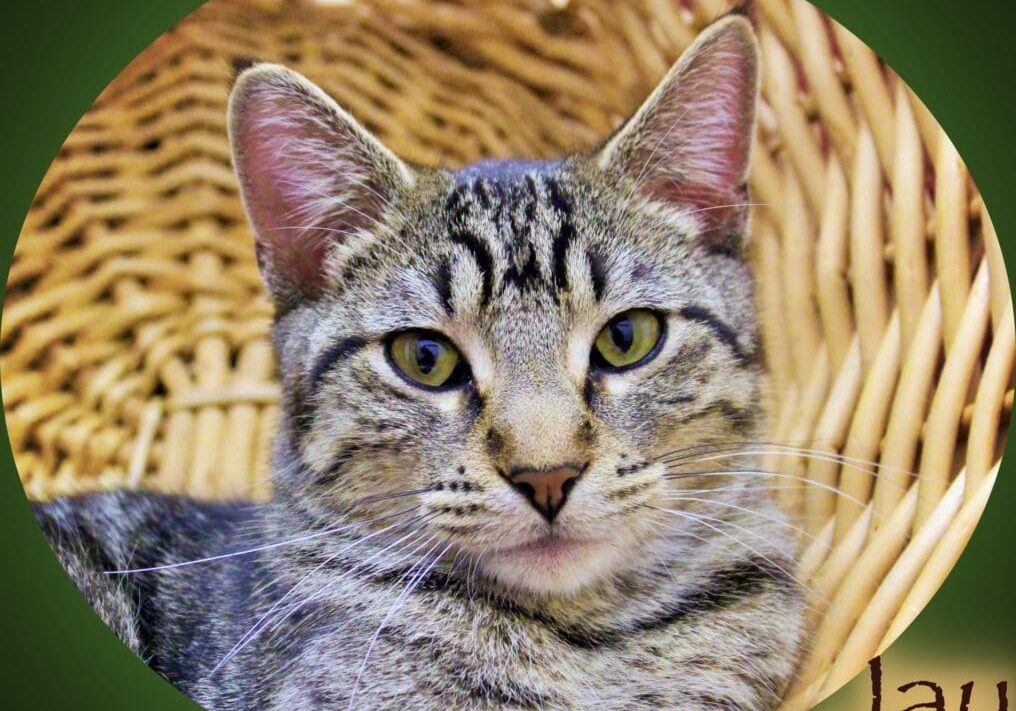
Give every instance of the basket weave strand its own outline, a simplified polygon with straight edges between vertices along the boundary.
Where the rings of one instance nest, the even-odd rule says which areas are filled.
[[[458,166],[482,157],[549,157],[593,146],[635,109],[699,30],[730,7],[724,0],[500,0],[380,0],[338,3],[214,0],[154,43],[116,78],[75,128],[41,184],[15,252],[0,331],[0,372],[7,425],[21,479],[33,499],[128,486],[214,498],[269,496],[268,455],[277,420],[279,394],[268,336],[272,308],[264,296],[229,160],[224,110],[234,59],[251,56],[289,64],[320,84],[400,155],[417,164]],[[866,45],[803,0],[756,0],[755,13],[763,59],[763,99],[750,183],[755,201],[750,248],[770,380],[771,442],[808,446],[814,456],[762,447],[763,467],[815,483],[776,492],[807,532],[798,576],[811,588],[813,641],[783,709],[805,709],[835,690],[900,633],[929,599],[957,559],[991,492],[1012,407],[1016,334],[1004,264],[991,220],[958,154],[927,109]]]

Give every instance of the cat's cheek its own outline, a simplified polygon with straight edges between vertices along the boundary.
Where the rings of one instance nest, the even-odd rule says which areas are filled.
[[[601,375],[598,379],[598,393],[601,397],[610,398],[621,398],[630,394],[635,388],[636,384],[631,376],[619,375]]]

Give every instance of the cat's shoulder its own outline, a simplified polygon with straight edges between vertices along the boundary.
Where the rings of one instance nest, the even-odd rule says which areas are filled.
[[[33,512],[48,539],[64,538],[70,534],[88,533],[98,538],[114,539],[121,538],[137,540],[138,536],[172,533],[179,534],[185,533],[190,537],[213,536],[224,529],[232,529],[256,519],[259,505],[248,502],[209,501],[186,496],[162,494],[156,492],[123,490],[90,493],[58,498],[53,501],[32,503]]]

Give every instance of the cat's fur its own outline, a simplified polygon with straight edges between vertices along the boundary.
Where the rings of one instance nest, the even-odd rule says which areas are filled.
[[[274,500],[265,506],[216,504],[127,492],[64,500],[37,507],[39,518],[71,575],[115,632],[154,668],[207,708],[228,711],[259,709],[761,709],[775,706],[795,664],[802,608],[787,527],[767,495],[735,476],[667,478],[663,455],[683,447],[751,438],[761,426],[759,348],[749,272],[741,257],[746,211],[745,182],[757,91],[757,52],[749,22],[734,16],[709,27],[627,125],[595,152],[553,162],[489,161],[456,172],[412,168],[401,162],[312,84],[279,66],[257,65],[239,75],[231,102],[230,138],[263,274],[278,308],[274,337],[285,397],[275,465]],[[440,331],[456,344],[471,366],[472,382],[444,392],[425,392],[399,377],[383,351],[385,337],[411,327]],[[663,348],[649,364],[618,374],[591,373],[588,354],[597,332],[614,313],[645,307],[667,315]],[[503,478],[512,467],[551,467],[578,462],[584,471],[554,524],[547,523]],[[275,547],[189,566],[114,576],[102,572],[172,564],[260,545]],[[588,542],[552,556],[517,548],[547,537]],[[716,461],[692,464],[695,471],[721,469]]]

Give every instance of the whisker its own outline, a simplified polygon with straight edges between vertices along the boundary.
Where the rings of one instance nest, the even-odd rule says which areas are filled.
[[[701,477],[705,478],[717,476],[737,476],[742,475],[791,479],[826,490],[853,502],[862,507],[868,507],[867,503],[830,485],[803,477],[775,471],[758,469],[736,469],[734,470],[712,470],[680,472],[669,472],[663,476],[669,479],[676,479],[696,477]]]
[[[104,575],[119,575],[134,574],[168,570],[217,561],[233,557],[252,554],[322,537],[341,532],[360,525],[380,522],[412,511],[416,507],[412,507],[365,522],[354,522],[341,526],[274,543],[254,547],[239,551],[211,556],[199,559],[149,567],[118,570],[104,571]]]
[[[361,569],[397,544],[415,535],[420,536],[406,545],[412,548],[397,553],[392,563],[398,565],[404,561],[412,558],[424,547],[435,540],[437,533],[426,536],[420,531],[416,530],[404,536],[397,541],[358,563],[307,597],[294,602],[280,615],[279,619],[270,621],[265,625],[264,629],[272,628],[276,629],[301,608],[317,601],[330,595],[338,583],[346,579],[351,575]],[[284,636],[292,635],[309,620],[305,619],[300,621],[286,631]],[[335,631],[343,629],[347,625],[340,625]]]
[[[738,203],[708,206],[688,211],[682,214],[690,215],[702,212],[720,209],[743,207],[762,206],[769,206],[769,203],[755,202],[741,202],[743,203]]]
[[[815,540],[815,536],[809,533],[803,529],[789,522],[763,513],[752,509],[728,502],[718,501],[696,497],[672,496],[667,500],[676,501],[690,501],[710,504],[729,508],[756,516],[763,519],[786,527],[797,532],[810,540]]]
[[[277,600],[265,614],[245,633],[222,659],[211,670],[210,675],[214,675],[218,670],[259,634],[264,627],[263,623],[277,610],[281,607],[282,603],[308,579],[345,552],[393,528],[409,525],[423,520],[427,516],[419,516],[406,521],[396,523],[358,539],[338,551],[324,560],[305,575]],[[394,542],[374,555],[379,555],[394,545]],[[416,533],[416,530],[395,542],[397,543]]]
[[[699,452],[714,458],[779,454],[802,456],[847,465],[878,477],[880,471],[897,473],[912,477],[920,476],[915,472],[872,461],[812,448],[801,447],[789,444],[753,441],[719,444],[703,444],[677,449],[659,456],[656,460],[669,464],[675,464],[695,458]],[[744,447],[765,448],[746,451],[737,451]],[[710,459],[697,459],[694,461],[707,461]]]
[[[767,484],[763,484],[759,486],[736,485],[734,486],[723,486],[712,488],[688,489],[678,489],[673,493],[690,494],[703,494],[729,492],[733,491],[738,492],[759,492],[763,493],[771,491],[794,491],[807,490],[808,487],[803,485],[795,485],[779,486]],[[707,472],[707,474],[720,473],[726,472]],[[668,475],[664,478],[675,478]]]
[[[761,558],[785,575],[799,584],[806,590],[814,594],[815,590],[767,556],[730,533],[707,522],[709,520],[730,525],[750,535],[761,538],[759,534],[737,524],[713,517],[701,514],[678,510],[664,509],[656,507],[651,507],[664,512],[677,515],[700,524],[728,538]]]
[[[282,226],[270,228],[271,231],[294,230],[304,231],[315,230],[339,234],[346,236],[350,234],[350,230],[345,230],[315,225],[308,225],[306,226]]]
[[[478,571],[480,564],[480,559],[476,556],[472,556],[467,565],[466,580],[465,586],[467,595],[471,600],[475,595],[476,578],[478,577]]]
[[[823,461],[845,466],[870,475],[876,478],[880,478],[880,472],[876,469],[853,462],[841,455],[819,452],[794,451],[792,456],[797,456],[818,461]],[[762,449],[737,452],[723,453],[713,453],[683,463],[688,464],[698,463],[720,459],[743,456],[760,456],[776,454],[787,454],[787,452],[776,450],[767,450]],[[917,477],[917,473],[907,472],[906,476]]]
[[[665,528],[674,532],[681,536],[685,536],[693,538],[707,544],[711,543],[710,539],[698,535],[677,527],[666,525],[665,523],[658,521],[653,521],[652,523],[660,527]],[[665,558],[661,558],[661,560],[668,560]]]
[[[370,639],[366,653],[358,671],[350,696],[348,710],[352,710],[359,684],[371,653],[381,632],[391,618],[401,607],[423,579],[429,573],[442,557],[451,548],[452,543],[448,542],[443,549],[414,576],[407,585],[405,589],[396,600]],[[430,554],[442,542],[438,541],[420,560],[425,562]]]
[[[674,121],[661,138],[657,141],[632,184],[631,188],[625,198],[621,203],[622,209],[627,208],[632,202],[635,195],[642,187],[643,180],[647,178],[659,165],[664,160],[665,154],[656,159],[656,154],[670,135],[680,124],[680,123],[689,109],[685,108],[678,120]]]

